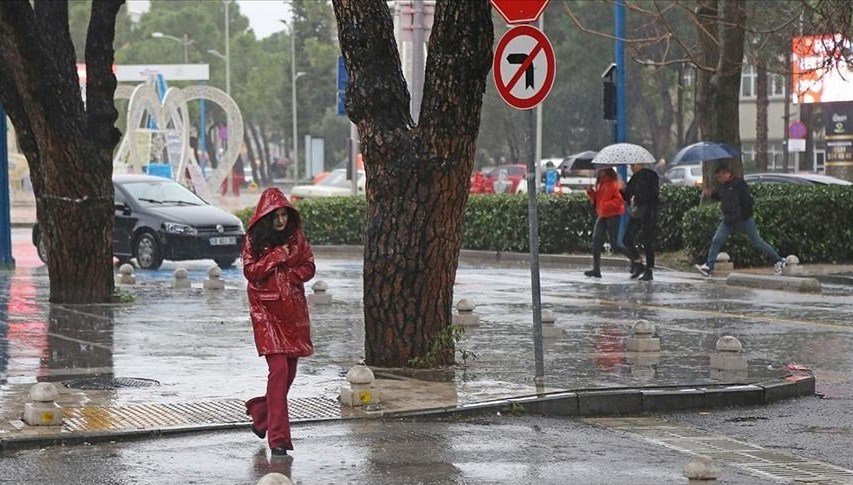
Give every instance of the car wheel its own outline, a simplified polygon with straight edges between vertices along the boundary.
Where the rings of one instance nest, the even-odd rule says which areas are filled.
[[[140,235],[136,241],[134,253],[139,267],[146,270],[156,270],[161,266],[163,259],[163,254],[159,244],[151,233],[145,232]]]
[[[39,258],[44,264],[48,264],[48,251],[45,239],[41,236],[40,232],[36,232],[36,244],[37,254]]]
[[[232,258],[215,258],[214,260],[218,267],[225,269],[233,267],[236,261],[236,258]]]

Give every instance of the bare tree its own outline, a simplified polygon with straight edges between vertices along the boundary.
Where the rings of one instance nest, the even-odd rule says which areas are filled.
[[[85,47],[87,75],[85,105],[82,99],[76,67],[75,52],[69,31],[68,2],[41,0],[7,0],[0,3],[0,98],[15,128],[20,146],[28,162],[36,203],[40,232],[46,242],[49,260],[50,300],[54,302],[85,303],[110,301],[113,291],[112,253],[114,193],[111,181],[113,152],[121,133],[113,126],[118,116],[113,100],[116,83],[112,70],[116,15],[124,0],[94,0],[92,7]]]
[[[463,210],[467,201],[485,84],[492,58],[493,28],[488,0],[438,0],[429,45],[420,122],[416,127],[409,113],[409,94],[401,70],[391,15],[385,0],[333,0],[340,43],[349,76],[347,91],[347,113],[358,128],[367,176],[367,225],[364,266],[365,351],[368,364],[383,366],[406,366],[412,358],[430,355],[438,365],[454,362],[452,339],[446,337],[450,327],[453,289],[461,244]],[[447,344],[432,350],[434,342]]]

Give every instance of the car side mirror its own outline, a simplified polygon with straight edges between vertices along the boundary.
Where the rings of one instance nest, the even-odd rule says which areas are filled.
[[[113,208],[117,211],[121,211],[124,214],[130,214],[131,210],[129,206],[125,203],[115,203]]]

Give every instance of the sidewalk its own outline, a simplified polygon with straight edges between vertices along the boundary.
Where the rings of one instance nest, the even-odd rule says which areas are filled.
[[[454,297],[473,300],[482,325],[470,328],[457,348],[477,355],[445,375],[443,380],[395,376],[377,369],[377,386],[383,395],[381,407],[362,412],[343,408],[335,401],[347,370],[362,358],[361,261],[333,256],[318,247],[318,278],[328,283],[335,304],[311,308],[315,356],[300,361],[300,370],[291,396],[295,422],[416,414],[481,413],[523,406],[533,413],[556,415],[638,414],[669,409],[760,403],[814,392],[815,381],[803,367],[819,370],[833,366],[827,353],[814,352],[813,343],[832,335],[853,335],[853,292],[842,287],[827,289],[822,296],[730,288],[691,274],[658,271],[653,285],[628,281],[622,269],[607,270],[602,280],[585,279],[578,270],[543,263],[542,305],[556,314],[555,332],[545,339],[545,383],[534,387],[528,269],[506,257],[500,265],[463,262],[458,273]],[[210,262],[186,264],[194,288],[174,291],[168,285],[176,264],[168,261],[159,272],[138,272],[139,285],[122,289],[135,297],[134,304],[76,307],[47,304],[47,273],[34,258],[21,257],[33,264],[0,274],[0,318],[0,364],[0,447],[106,439],[246,426],[241,401],[263,392],[266,366],[255,354],[246,306],[245,282],[239,269],[223,271],[226,291],[207,293],[200,286]],[[62,427],[29,428],[18,421],[29,389],[37,381],[57,382],[67,419]],[[740,337],[749,361],[748,375],[720,381],[711,379],[708,357],[722,334]],[[641,317],[655,324],[663,351],[644,356],[625,351],[632,323]],[[78,389],[118,383],[115,389]]]

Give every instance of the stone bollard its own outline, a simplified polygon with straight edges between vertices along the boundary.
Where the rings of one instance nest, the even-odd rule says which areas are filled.
[[[801,276],[805,273],[800,263],[800,259],[795,255],[789,255],[786,259],[786,265],[783,269],[782,274],[786,276]]]
[[[136,285],[136,279],[133,273],[134,267],[130,264],[126,263],[120,266],[119,271],[119,284],[126,285]]]
[[[286,475],[279,473],[275,472],[273,473],[269,473],[263,476],[257,483],[257,485],[293,485],[293,483]]]
[[[688,485],[708,484],[717,480],[721,474],[721,470],[710,458],[703,456],[694,456],[683,466],[683,476],[688,478]]]
[[[710,357],[711,378],[718,380],[738,380],[747,378],[748,365],[747,358],[742,352],[743,348],[741,342],[736,338],[732,336],[721,336],[716,343],[716,352],[713,352]]]
[[[725,275],[730,273],[734,271],[733,263],[729,254],[725,252],[720,252],[718,254],[714,268],[714,273],[718,275]]]
[[[203,288],[206,290],[224,290],[225,286],[224,281],[221,280],[221,269],[215,265],[208,269],[208,279],[203,281]]]
[[[556,327],[555,326],[556,317],[552,310],[545,309],[541,311],[542,334],[543,339],[555,339],[562,336],[562,330]]]
[[[342,386],[340,393],[340,401],[345,405],[351,407],[356,407],[378,405],[381,401],[381,393],[374,387],[375,379],[374,374],[369,367],[359,364],[351,368],[347,373],[346,378],[348,385]]]
[[[328,286],[325,282],[321,281],[317,281],[311,286],[313,293],[308,295],[308,303],[312,305],[324,305],[332,303],[332,299],[331,295],[327,293]]]
[[[626,350],[630,352],[660,352],[661,348],[660,342],[660,338],[654,337],[655,326],[647,320],[637,320],[632,326],[632,330],[633,336],[626,339]]]
[[[31,401],[25,404],[23,419],[25,423],[31,426],[43,426],[60,425],[62,422],[62,408],[55,401],[59,395],[55,386],[51,383],[42,382],[34,385],[29,392],[29,397]]]
[[[480,316],[474,312],[475,305],[466,299],[460,299],[456,306],[457,310],[457,314],[452,316],[452,324],[462,326],[464,327],[479,326]]]
[[[191,283],[188,277],[188,271],[184,268],[177,268],[174,273],[174,279],[172,285],[172,289],[182,289],[191,288]]]

